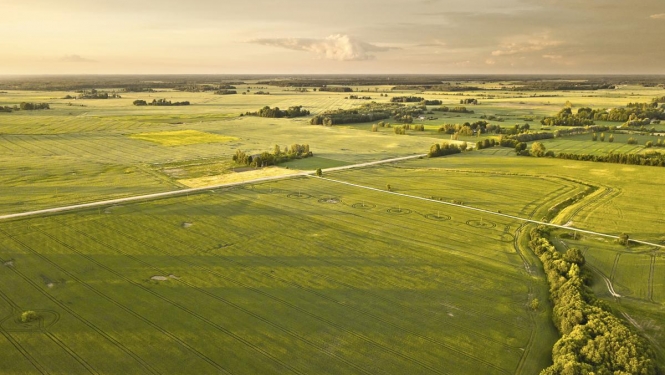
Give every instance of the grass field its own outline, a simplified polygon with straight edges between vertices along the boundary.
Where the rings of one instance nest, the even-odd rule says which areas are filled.
[[[167,131],[148,133],[131,134],[130,138],[153,142],[163,146],[177,146],[207,143],[219,143],[237,141],[238,138],[219,135],[193,130],[179,130],[175,131]]]
[[[208,372],[223,369],[231,373],[461,373],[531,373],[545,365],[554,335],[551,328],[538,332],[538,343],[534,342],[534,329],[549,325],[546,311],[531,315],[526,305],[536,294],[546,301],[545,285],[524,271],[523,260],[512,245],[518,224],[507,219],[485,218],[458,208],[435,206],[431,203],[392,197],[318,180],[297,179],[179,198],[0,224],[1,282],[14,292],[3,295],[5,345],[15,345],[0,351],[9,371],[28,372],[55,361],[61,366],[52,372],[75,373],[91,370],[116,373],[120,368],[136,368],[138,372]],[[45,315],[44,327],[29,328],[13,322],[18,313],[29,308]],[[430,170],[428,192],[445,191],[450,179]],[[557,191],[556,185],[533,178],[534,189]],[[510,196],[513,205],[530,205],[522,196]],[[109,353],[105,360],[97,355],[99,349]],[[164,352],[151,345],[163,342]],[[446,230],[445,240],[436,234]],[[23,358],[21,349],[32,355]]]

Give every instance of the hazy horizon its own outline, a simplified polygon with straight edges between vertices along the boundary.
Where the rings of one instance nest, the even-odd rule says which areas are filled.
[[[619,0],[595,0],[584,2],[569,0],[510,0],[499,3],[488,0],[479,0],[471,3],[457,0],[370,0],[360,3],[348,0],[310,2],[302,0],[266,1],[228,1],[194,0],[185,4],[172,0],[134,2],[119,0],[96,3],[80,0],[34,0],[10,4],[0,30],[5,37],[1,42],[0,75],[141,75],[222,74],[235,75],[390,74],[475,75],[479,74],[584,75],[644,75],[665,74],[665,50],[658,47],[665,32],[665,4],[658,0],[623,1]]]

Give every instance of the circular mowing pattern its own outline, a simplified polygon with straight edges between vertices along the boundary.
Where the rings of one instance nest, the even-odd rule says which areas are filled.
[[[500,241],[510,243],[514,241],[514,235],[513,235],[509,233],[503,233],[500,238]]]
[[[323,203],[334,204],[340,203],[342,201],[338,198],[334,197],[331,197],[327,198],[322,198],[318,200],[319,203]]]
[[[492,222],[485,220],[470,220],[466,222],[467,225],[478,228],[487,229],[488,229],[496,227],[496,224]]]
[[[388,213],[398,215],[403,215],[410,214],[412,211],[409,209],[393,208],[391,208],[387,210]]]
[[[288,198],[297,199],[308,199],[312,196],[306,193],[291,193],[287,195]]]
[[[427,214],[424,216],[428,219],[438,221],[446,221],[451,219],[452,218],[448,215],[436,214]]]
[[[376,208],[376,205],[371,203],[364,203],[360,202],[359,203],[355,203],[351,206],[354,208],[359,209],[371,209]]]

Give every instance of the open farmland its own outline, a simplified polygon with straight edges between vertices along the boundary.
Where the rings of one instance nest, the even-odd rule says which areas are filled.
[[[530,313],[526,305],[535,295],[546,301],[545,286],[526,271],[513,237],[520,224],[504,218],[480,217],[463,209],[386,195],[324,181],[301,178],[183,197],[40,218],[13,221],[1,224],[2,285],[11,286],[12,294],[3,293],[5,345],[15,345],[1,352],[3,363],[11,363],[11,372],[32,371],[56,360],[59,367],[53,372],[76,373],[87,371],[116,372],[121,368],[137,368],[137,372],[224,371],[231,373],[460,373],[531,373],[546,364],[554,334],[545,311]],[[430,170],[428,186],[417,187],[439,195],[462,184]],[[18,312],[28,309],[39,311],[50,319],[31,329],[20,328],[13,321]],[[562,188],[553,182],[524,178],[533,189],[565,196],[575,191],[574,183]],[[510,195],[503,198],[514,206],[534,210],[548,201],[531,202],[526,196]],[[95,356],[101,347],[113,361]],[[153,345],[161,341],[170,352],[163,352]],[[480,196],[482,188],[474,188],[468,194]]]
[[[479,98],[480,104],[466,106],[475,113],[434,112],[435,120],[413,120],[426,128],[400,135],[387,126],[371,132],[373,122],[326,126],[309,125],[309,117],[267,118],[243,115],[266,106],[285,108],[301,105],[313,115],[329,110],[353,108],[369,101],[346,99],[350,93],[306,91],[247,83],[238,86],[237,96],[170,90],[122,93],[122,100],[59,99],[74,92],[0,91],[0,106],[24,102],[49,102],[51,110],[0,112],[0,215],[196,187],[205,191],[167,198],[0,221],[0,373],[197,373],[534,374],[551,364],[552,348],[559,335],[552,323],[552,308],[541,264],[528,247],[530,225],[507,215],[553,223],[665,245],[665,207],[661,199],[665,178],[664,168],[518,156],[512,147],[492,147],[439,158],[423,158],[375,166],[323,172],[324,179],[287,175],[428,152],[432,143],[452,142],[453,135],[437,132],[441,124],[486,121],[506,129],[529,122],[531,131],[555,131],[566,127],[540,127],[540,118],[553,115],[566,105],[611,108],[664,95],[663,87],[622,86],[612,90],[523,92],[496,90],[512,82],[464,82],[481,89],[467,92],[391,90],[391,86],[350,86],[378,102],[388,103],[391,97],[415,95],[457,106],[460,99]],[[574,246],[585,256],[594,293],[652,344],[661,365],[665,365],[665,255],[663,247],[632,244],[624,246],[609,238],[558,228],[550,238],[561,253]],[[663,152],[664,148],[644,148],[644,143],[659,136],[633,127],[630,134],[614,133],[614,142],[591,141],[591,133],[541,140],[548,151],[582,154]],[[237,149],[253,155],[296,144],[308,144],[314,155],[261,169],[231,161]],[[191,101],[190,106],[133,106],[133,100]],[[471,144],[501,134],[456,137]],[[40,319],[21,323],[25,311],[34,311]],[[251,181],[272,176],[284,176],[277,182]],[[233,188],[211,188],[221,183],[243,183]],[[581,198],[553,211],[554,207],[572,197]],[[628,136],[638,139],[638,145],[627,145]],[[602,125],[621,126],[620,122],[597,122]]]

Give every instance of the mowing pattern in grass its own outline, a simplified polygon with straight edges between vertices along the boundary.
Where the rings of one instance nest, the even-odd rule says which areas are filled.
[[[428,219],[440,209],[430,203],[309,179],[296,179],[154,202],[0,224],[0,260],[5,264],[0,271],[4,340],[0,346],[0,360],[9,372],[28,372],[47,365],[52,372],[74,373],[89,370],[116,374],[133,367],[139,372],[318,373],[462,373],[513,374],[532,344],[534,324],[527,308],[531,281],[511,243],[501,241],[506,231],[513,231],[519,224],[495,217],[496,228],[480,228],[464,224],[478,215],[456,207],[442,207],[438,214],[451,219],[442,221]],[[59,316],[57,323],[42,329],[27,329],[10,322],[24,310],[46,311]],[[543,368],[546,363],[526,357],[527,368]],[[391,215],[386,211],[398,206],[410,215]],[[288,199],[294,193],[302,199]],[[364,201],[363,209],[353,208]]]
[[[174,131],[166,131],[147,133],[132,134],[130,138],[153,142],[165,146],[177,146],[207,143],[219,143],[237,141],[239,138],[214,134],[193,130],[178,130]]]

